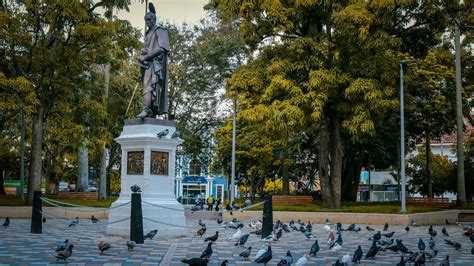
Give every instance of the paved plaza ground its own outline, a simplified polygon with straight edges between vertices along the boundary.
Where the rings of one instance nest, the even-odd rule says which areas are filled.
[[[13,264],[17,265],[34,264],[42,265],[47,264],[56,264],[55,254],[54,250],[58,243],[67,238],[75,245],[72,257],[68,260],[70,265],[91,265],[95,264],[134,265],[182,265],[179,260],[186,258],[199,257],[206,246],[203,238],[196,236],[197,220],[188,220],[189,229],[186,229],[188,236],[174,239],[165,239],[158,237],[152,240],[145,240],[144,244],[137,246],[133,252],[127,251],[125,238],[109,236],[105,234],[107,220],[102,220],[97,224],[93,224],[88,220],[81,220],[77,226],[70,228],[65,220],[55,220],[49,219],[43,226],[43,234],[30,234],[30,220],[22,219],[12,219],[10,227],[6,229],[0,227],[0,264]],[[337,255],[329,251],[327,241],[328,232],[324,229],[322,224],[314,224],[313,233],[319,241],[321,249],[316,258],[309,258],[307,265],[330,265],[349,251],[351,255],[360,243],[365,254],[368,250],[372,242],[367,239],[375,233],[365,230],[365,225],[359,225],[362,229],[360,233],[342,232],[343,241],[342,250]],[[450,255],[452,265],[474,265],[474,257],[471,253],[472,244],[468,237],[463,236],[462,226],[451,225],[446,227],[450,235],[449,239],[456,240],[462,244],[461,250],[457,251],[452,247],[444,244],[440,226],[433,227],[439,232],[436,238],[436,247],[440,252],[432,263],[426,265],[437,265],[444,259],[446,255]],[[209,228],[205,236],[213,235],[217,229],[221,235],[213,247],[214,252],[208,265],[219,265],[224,260],[228,260],[230,265],[256,265],[251,261],[243,261],[238,255],[244,248],[234,246],[235,241],[226,240],[236,232],[232,229],[217,228],[217,223],[213,220],[204,221]],[[308,252],[315,239],[308,239],[300,232],[284,233],[280,240],[272,243],[273,258],[268,265],[275,265],[284,257],[287,250],[291,250],[295,261]],[[420,237],[427,243],[429,238],[428,227],[412,227],[408,234],[402,226],[390,226],[388,232],[395,231],[394,238],[401,238],[406,246],[411,250],[416,251],[418,241]],[[362,260],[361,265],[394,265],[399,262],[401,254],[386,251],[372,260]],[[267,242],[252,234],[246,244],[253,247],[251,258],[254,258],[257,251],[267,246]],[[111,248],[102,256],[96,246],[101,241],[111,242]],[[252,229],[246,226],[243,233],[248,232]],[[381,230],[383,226],[372,226],[377,230]],[[349,225],[343,225],[344,229]]]

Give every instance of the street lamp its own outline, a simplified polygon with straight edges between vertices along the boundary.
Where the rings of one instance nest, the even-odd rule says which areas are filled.
[[[404,81],[403,70],[403,64],[407,62],[411,62],[416,60],[412,59],[401,59],[400,62],[400,137],[400,154],[401,160],[400,158],[401,178],[401,194],[402,192],[401,199],[401,208],[400,213],[407,213],[406,206],[406,187],[405,164],[405,147],[404,130],[405,132],[404,125],[404,89],[403,85]]]
[[[231,191],[230,196],[231,194],[231,202],[234,202],[235,198],[235,163],[236,157],[235,159],[236,145],[236,109],[237,101],[235,97],[233,100],[233,117],[232,138],[232,152],[231,179],[231,183],[230,187]]]

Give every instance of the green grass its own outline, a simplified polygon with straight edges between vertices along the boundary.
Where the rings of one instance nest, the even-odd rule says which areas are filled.
[[[60,201],[68,203],[73,204],[91,207],[102,207],[107,208],[111,206],[112,202],[113,202],[119,197],[115,196],[109,196],[106,201],[99,201],[97,200],[93,201],[76,199],[66,200],[58,200]],[[23,206],[24,204],[20,197],[16,196],[0,196],[0,206]],[[55,195],[48,195],[45,197],[53,199],[57,199]],[[50,205],[44,202],[43,201],[43,206],[50,206]]]
[[[273,204],[273,211],[284,211],[307,212],[340,212],[363,213],[377,213],[394,214],[398,214],[400,210],[400,205],[396,204],[376,204],[358,205],[343,205],[341,209],[328,209],[320,204],[313,204],[301,205],[293,205]],[[437,208],[420,206],[407,206],[408,213],[413,213],[430,212],[443,210],[441,208]],[[249,210],[262,210],[263,206],[261,205]]]
[[[20,206],[24,205],[24,203],[20,196],[11,196],[7,195],[5,196],[0,196],[0,206]]]

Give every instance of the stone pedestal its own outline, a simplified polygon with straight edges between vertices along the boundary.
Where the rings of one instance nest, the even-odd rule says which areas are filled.
[[[174,121],[160,120],[147,118],[145,119],[126,119],[122,134],[116,140],[121,146],[122,153],[121,168],[121,191],[118,200],[112,204],[109,216],[109,224],[107,228],[107,234],[129,236],[130,230],[130,220],[114,223],[112,222],[130,217],[130,204],[114,209],[113,207],[129,202],[131,198],[131,192],[130,187],[136,184],[142,189],[143,230],[145,234],[154,229],[158,229],[157,237],[164,236],[177,236],[184,235],[185,230],[181,226],[185,226],[186,223],[183,206],[175,199],[174,188],[176,153],[177,146],[182,143],[181,139],[171,137],[176,130]],[[162,222],[167,224],[156,223],[149,220]],[[165,135],[160,137],[156,134]]]

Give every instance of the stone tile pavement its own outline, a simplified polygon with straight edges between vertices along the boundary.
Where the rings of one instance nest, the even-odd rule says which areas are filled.
[[[187,236],[173,239],[163,239],[158,236],[152,240],[145,240],[144,244],[138,245],[133,252],[128,252],[125,243],[127,239],[115,236],[109,236],[105,234],[107,220],[102,220],[97,224],[93,224],[88,220],[81,220],[77,226],[70,228],[65,220],[57,220],[49,219],[43,226],[43,234],[30,234],[30,220],[22,219],[12,219],[10,227],[6,229],[0,227],[0,264],[25,265],[39,265],[56,264],[55,254],[54,250],[58,243],[67,239],[75,245],[72,257],[68,260],[70,265],[159,265],[181,265],[180,260],[184,258],[199,257],[206,246],[202,237],[194,235],[198,227],[196,220],[188,220]],[[328,232],[324,229],[322,224],[315,224],[312,232],[319,241],[321,249],[316,258],[309,258],[307,265],[330,265],[348,252],[352,255],[357,246],[361,244],[364,255],[370,247],[371,243],[368,239],[375,232],[370,232],[365,229],[365,225],[359,225],[362,229],[360,233],[342,232],[343,242],[342,249],[337,255],[328,250],[327,238]],[[468,237],[463,236],[462,226],[452,225],[446,227],[450,235],[449,239],[456,240],[462,244],[462,248],[458,251],[444,243],[440,226],[433,227],[439,232],[436,238],[436,247],[439,251],[437,258],[425,265],[437,265],[444,259],[446,255],[450,255],[451,265],[474,265],[474,257],[471,253],[472,244]],[[213,246],[213,253],[209,265],[219,265],[224,260],[228,260],[230,265],[254,265],[253,260],[243,261],[238,255],[244,248],[233,246],[236,241],[228,240],[236,230],[222,228],[214,221],[207,220],[208,229],[205,236],[211,236],[217,229],[220,235],[218,240]],[[298,232],[284,233],[280,240],[272,243],[273,258],[268,265],[276,265],[285,255],[287,250],[291,250],[295,261],[303,255],[308,253],[314,239],[306,239],[302,233]],[[416,251],[419,238],[423,239],[427,244],[429,238],[428,227],[411,227],[410,233],[406,233],[403,226],[390,226],[388,232],[395,231],[394,238],[401,238],[406,246],[411,250]],[[387,250],[371,260],[362,260],[361,265],[394,265],[399,262],[401,255]],[[251,233],[248,243],[252,248],[252,259],[259,249],[266,248],[267,243]],[[112,247],[101,256],[97,247],[99,241],[108,241]],[[250,227],[245,227],[243,233],[251,231]],[[372,226],[377,230],[381,230],[383,226]]]

